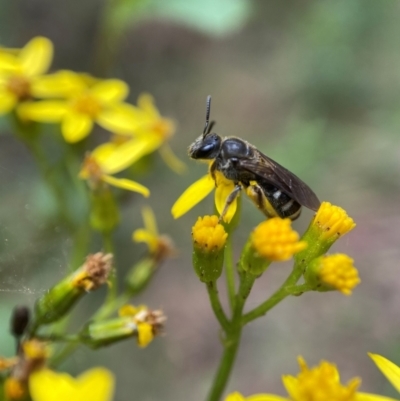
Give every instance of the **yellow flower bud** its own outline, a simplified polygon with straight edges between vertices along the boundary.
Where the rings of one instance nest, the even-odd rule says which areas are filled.
[[[260,256],[272,261],[284,261],[289,259],[296,253],[306,248],[307,244],[303,241],[299,241],[299,235],[291,227],[291,219],[283,219],[276,217],[267,220],[257,226],[253,232],[251,238],[254,249],[258,252]]]
[[[267,220],[259,224],[252,232],[242,252],[240,266],[244,270],[256,276],[261,275],[268,267],[272,261],[284,261],[289,259],[296,253],[305,248],[307,244],[303,241],[299,241],[299,234],[292,229],[290,219],[283,219],[276,217]]]
[[[193,254],[193,263],[196,273],[202,282],[208,282],[216,280],[221,276],[224,258],[224,249],[228,235],[222,225],[218,223],[218,217],[214,215],[215,216],[209,216],[199,217],[192,229],[192,235],[194,251]]]
[[[346,211],[338,206],[333,205],[328,202],[322,202],[320,207],[311,224],[320,232],[320,239],[326,241],[336,241],[337,239],[353,229],[356,225],[353,220],[347,215]]]
[[[302,239],[308,243],[307,249],[297,254],[295,258],[297,262],[302,262],[305,266],[312,260],[326,253],[335,241],[353,229],[356,225],[353,220],[353,219],[348,216],[345,210],[338,206],[333,205],[328,202],[322,202],[320,207],[303,236]]]
[[[306,270],[305,276],[306,282],[314,282],[316,285],[316,290],[321,291],[337,290],[346,295],[351,295],[352,291],[360,282],[360,280],[357,269],[353,265],[354,260],[344,254],[335,254],[333,255],[325,256],[315,259]]]

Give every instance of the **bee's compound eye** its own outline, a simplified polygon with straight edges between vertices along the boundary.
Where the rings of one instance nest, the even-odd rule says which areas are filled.
[[[220,149],[221,139],[218,135],[214,134],[207,136],[200,146],[196,150],[193,154],[192,157],[198,159],[212,159],[216,158],[219,153]]]

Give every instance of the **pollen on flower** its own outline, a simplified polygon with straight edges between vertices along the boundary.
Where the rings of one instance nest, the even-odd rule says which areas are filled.
[[[80,267],[76,272],[73,279],[73,286],[76,288],[82,288],[87,291],[95,290],[107,282],[110,273],[112,268],[113,256],[112,254],[106,254],[100,252],[88,256],[83,266]]]
[[[82,179],[87,179],[95,183],[101,182],[101,178],[103,174],[102,170],[99,164],[95,158],[89,154],[87,154],[84,160],[79,176]]]
[[[192,235],[195,246],[200,248],[207,252],[220,251],[225,245],[228,235],[225,231],[224,227],[218,223],[218,217],[214,215],[210,216],[199,217],[192,229]]]
[[[353,220],[353,219],[348,216],[345,210],[338,206],[333,205],[328,202],[322,202],[320,207],[311,224],[316,227],[321,233],[321,240],[337,239],[353,229],[356,225]]]
[[[326,256],[321,258],[321,267],[318,273],[320,279],[326,284],[335,288],[346,295],[351,295],[352,291],[360,282],[360,280],[357,269],[353,265],[354,260],[344,254],[337,254]]]
[[[289,376],[283,376],[283,381],[293,401],[303,401],[307,400],[320,401],[326,400],[345,401],[355,401],[357,389],[362,381],[357,378],[352,379],[347,385],[341,385],[339,373],[335,365],[325,361],[321,361],[320,365],[310,369],[307,365],[303,358],[299,357],[298,360],[301,370],[297,377]]]
[[[15,95],[20,101],[29,99],[31,96],[31,85],[28,79],[21,75],[12,75],[14,76],[10,76],[6,85],[7,90]]]
[[[89,93],[84,93],[72,101],[72,108],[79,113],[85,114],[89,116],[94,119],[100,113],[101,109],[101,105],[97,99]]]
[[[290,219],[283,219],[276,217],[267,220],[258,225],[252,233],[252,243],[254,248],[258,253],[261,256],[273,261],[282,261],[290,259],[294,254],[306,248],[307,243],[303,241],[299,241],[299,234],[293,230],[292,231]]]

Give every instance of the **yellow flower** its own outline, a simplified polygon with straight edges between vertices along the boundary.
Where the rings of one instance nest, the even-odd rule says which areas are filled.
[[[296,253],[306,248],[308,243],[299,240],[299,235],[291,227],[291,219],[282,219],[278,217],[274,218],[271,218],[259,224],[254,230],[251,236],[253,246],[260,256],[272,261],[284,261],[289,259]]]
[[[126,104],[120,108],[117,117],[120,123],[118,128],[114,126],[112,119],[113,115],[107,115],[102,118],[102,126],[117,134],[111,141],[99,147],[98,152],[102,152],[105,165],[109,170],[120,169],[125,169],[144,156],[153,152],[159,149],[160,154],[168,166],[175,172],[182,173],[185,169],[185,164],[175,156],[167,143],[174,133],[175,129],[175,125],[172,120],[162,117],[154,104],[154,100],[152,96],[148,94],[141,94],[138,100],[138,107]]]
[[[94,368],[87,371],[75,379],[69,375],[64,373],[57,373],[47,369],[41,370],[32,374],[29,380],[29,389],[32,401],[107,401],[111,401],[114,393],[114,377],[111,372],[103,368]]]
[[[34,102],[26,102],[17,109],[21,119],[34,121],[51,123],[60,122],[62,134],[67,142],[72,143],[82,140],[91,132],[95,122],[108,129],[118,130],[124,122],[123,118],[125,107],[123,100],[127,97],[129,90],[127,83],[117,79],[98,80],[93,78],[89,79],[87,75],[65,71],[53,77],[49,77],[46,86],[53,87],[57,86],[64,88],[63,92],[66,99],[52,100],[45,100]],[[51,85],[52,79],[56,81],[58,85]]]
[[[144,223],[144,228],[135,230],[132,235],[133,241],[138,242],[144,242],[148,246],[150,254],[159,261],[163,260],[174,252],[174,248],[172,242],[170,238],[164,235],[159,235],[158,231],[155,217],[153,212],[150,207],[144,207],[142,210],[142,215]]]
[[[10,52],[4,51],[0,52],[0,115],[10,113],[18,103],[34,97],[37,97],[39,93],[38,89],[41,85],[42,80],[42,76],[48,69],[52,61],[53,53],[53,45],[49,39],[42,37],[35,37],[30,41],[18,52]]]
[[[156,334],[158,334],[162,327],[162,323],[164,322],[165,318],[160,311],[150,311],[146,306],[142,305],[135,307],[131,305],[125,305],[119,309],[119,313],[120,317],[131,317],[137,326],[137,340],[139,347],[143,348],[147,346],[153,339]]]
[[[140,193],[147,198],[150,194],[148,189],[142,185],[134,181],[128,179],[112,177],[110,174],[118,173],[121,170],[110,172],[104,164],[101,155],[94,152],[87,155],[85,159],[81,170],[78,176],[82,179],[88,180],[90,186],[94,189],[101,187],[105,183],[116,187]]]
[[[320,234],[320,239],[328,241],[336,241],[337,239],[353,229],[356,225],[353,220],[347,215],[346,211],[338,206],[333,205],[328,202],[322,202],[320,207],[311,223]]]
[[[353,229],[356,225],[351,217],[348,216],[345,210],[338,206],[333,205],[328,202],[322,202],[320,207],[316,214],[311,221],[307,229],[302,238],[309,245],[306,249],[296,254],[295,259],[297,263],[301,263],[306,268],[311,262],[311,261],[326,253],[335,242],[344,235]]]
[[[289,397],[287,398],[271,394],[258,394],[247,397],[242,396],[239,392],[232,393],[226,397],[225,401],[397,401],[390,398],[373,394],[358,392],[357,390],[361,383],[360,378],[354,378],[345,385],[341,384],[339,372],[337,368],[334,364],[324,361],[320,362],[319,366],[309,368],[303,358],[299,356],[300,373],[296,376],[285,375],[282,377],[283,383]],[[384,358],[378,355],[370,354],[374,361],[396,388],[400,392],[400,368]]]
[[[357,269],[353,265],[354,260],[344,254],[333,254],[335,255],[323,256],[315,261],[318,265],[316,272],[321,282],[328,286],[336,289],[346,295],[351,295],[352,291],[360,282]]]
[[[215,204],[218,212],[220,215],[223,211],[228,197],[235,188],[233,181],[226,179],[222,173],[215,171],[215,181],[210,173],[195,182],[186,189],[174,204],[171,211],[173,216],[175,219],[180,217],[186,213],[215,189]],[[237,200],[235,199],[229,207],[227,212],[223,218],[224,222],[229,223],[235,214],[237,207]]]
[[[17,378],[13,377],[9,377],[5,380],[4,387],[4,393],[6,397],[7,400],[12,401],[16,401],[25,398],[26,394],[26,385],[24,382]]]
[[[224,227],[218,223],[218,217],[214,215],[210,216],[199,217],[192,229],[192,233],[193,241],[196,247],[201,248],[205,252],[217,252],[223,249],[225,246],[228,235],[225,231]]]
[[[192,260],[195,271],[201,281],[207,283],[217,280],[221,276],[224,259],[224,249],[228,235],[223,226],[219,224],[217,216],[204,216],[203,218],[199,217],[192,229],[193,249]]]

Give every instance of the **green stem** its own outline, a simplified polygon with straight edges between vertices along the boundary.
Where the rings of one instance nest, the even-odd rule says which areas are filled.
[[[301,260],[299,263],[295,263],[293,270],[291,273],[282,285],[273,295],[260,305],[254,309],[243,316],[242,321],[242,326],[266,314],[269,310],[280,302],[289,295],[297,295],[307,289],[307,287],[296,286],[297,281],[298,281],[303,273],[304,266]]]
[[[114,258],[114,264],[111,272],[109,278],[109,286],[107,296],[104,305],[107,305],[111,303],[116,299],[117,295],[117,278],[115,264],[115,254],[114,245],[111,232],[104,232],[103,235],[103,246],[105,252],[113,254]]]
[[[60,352],[54,355],[50,360],[50,366],[54,368],[58,367],[65,359],[77,349],[80,344],[80,342],[70,342],[62,348]]]
[[[215,281],[211,281],[206,284],[211,304],[212,308],[217,319],[224,331],[227,332],[229,329],[229,323],[219,299],[218,293],[217,282]]]
[[[232,320],[227,332],[226,340],[224,342],[224,350],[218,369],[208,396],[207,401],[218,401],[221,397],[229,379],[236,357],[240,342],[243,325],[241,323],[242,316],[244,305],[256,278],[257,277],[243,273],[245,274],[242,274],[238,293],[235,299],[235,306]]]
[[[235,272],[233,262],[233,257],[232,244],[231,235],[229,235],[227,241],[225,249],[225,257],[224,257],[226,269],[226,278],[228,294],[229,302],[232,313],[234,309],[235,295],[235,286],[236,288],[235,279]]]

